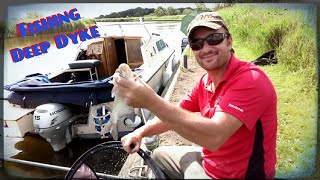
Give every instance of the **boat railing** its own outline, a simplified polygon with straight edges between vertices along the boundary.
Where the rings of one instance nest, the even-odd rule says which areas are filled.
[[[144,22],[116,22],[118,23],[114,23],[102,24],[97,27],[101,27],[100,28],[111,26],[118,26],[120,30],[121,34],[121,36],[125,36],[127,35],[124,29],[124,26],[135,25],[141,25],[145,30],[149,38],[149,40],[147,42],[151,40],[153,35],[155,35],[159,36],[159,34],[155,33],[150,33],[149,29],[146,26]]]

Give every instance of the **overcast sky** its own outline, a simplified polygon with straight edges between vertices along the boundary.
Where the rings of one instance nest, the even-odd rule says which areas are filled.
[[[112,13],[113,12],[118,12],[123,11],[129,9],[133,9],[137,7],[146,8],[156,8],[160,6],[167,8],[167,7],[171,6],[175,8],[185,7],[189,7],[196,8],[195,3],[39,3],[35,4],[30,4],[15,6],[8,6],[8,18],[15,18],[19,19],[25,16],[27,12],[37,12],[41,15],[45,16],[49,16],[58,13],[62,13],[76,7],[78,11],[82,17],[89,17],[91,18]],[[208,8],[214,7],[214,3],[205,3]]]

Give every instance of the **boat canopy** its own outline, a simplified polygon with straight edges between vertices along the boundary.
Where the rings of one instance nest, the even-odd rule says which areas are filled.
[[[113,86],[110,82],[112,80],[112,76],[104,79],[92,81],[85,81],[70,83],[50,82],[46,75],[38,74],[37,75],[25,78],[12,84],[4,86],[5,90],[11,91],[7,98],[8,101],[13,104],[19,105],[23,108],[34,108],[39,105],[46,103],[62,103],[79,105],[83,106],[87,106],[99,104],[105,102],[113,101],[113,98],[111,98],[111,90]]]

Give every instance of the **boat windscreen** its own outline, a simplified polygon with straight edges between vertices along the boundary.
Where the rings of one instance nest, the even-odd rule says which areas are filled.
[[[146,28],[149,28],[141,24],[135,23],[116,23],[118,24],[110,23],[99,23],[98,26],[98,30],[101,36],[105,37],[106,36],[140,36],[146,40],[150,38],[149,33],[151,34],[151,32],[148,32]]]

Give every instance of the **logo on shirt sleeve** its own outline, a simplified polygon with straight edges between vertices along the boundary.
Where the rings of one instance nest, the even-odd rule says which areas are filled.
[[[221,101],[223,96],[218,96],[216,100],[215,99],[215,103],[214,106],[215,106],[219,105]]]
[[[237,110],[241,112],[242,113],[243,113],[243,109],[240,108],[230,103],[229,102],[228,106]]]

